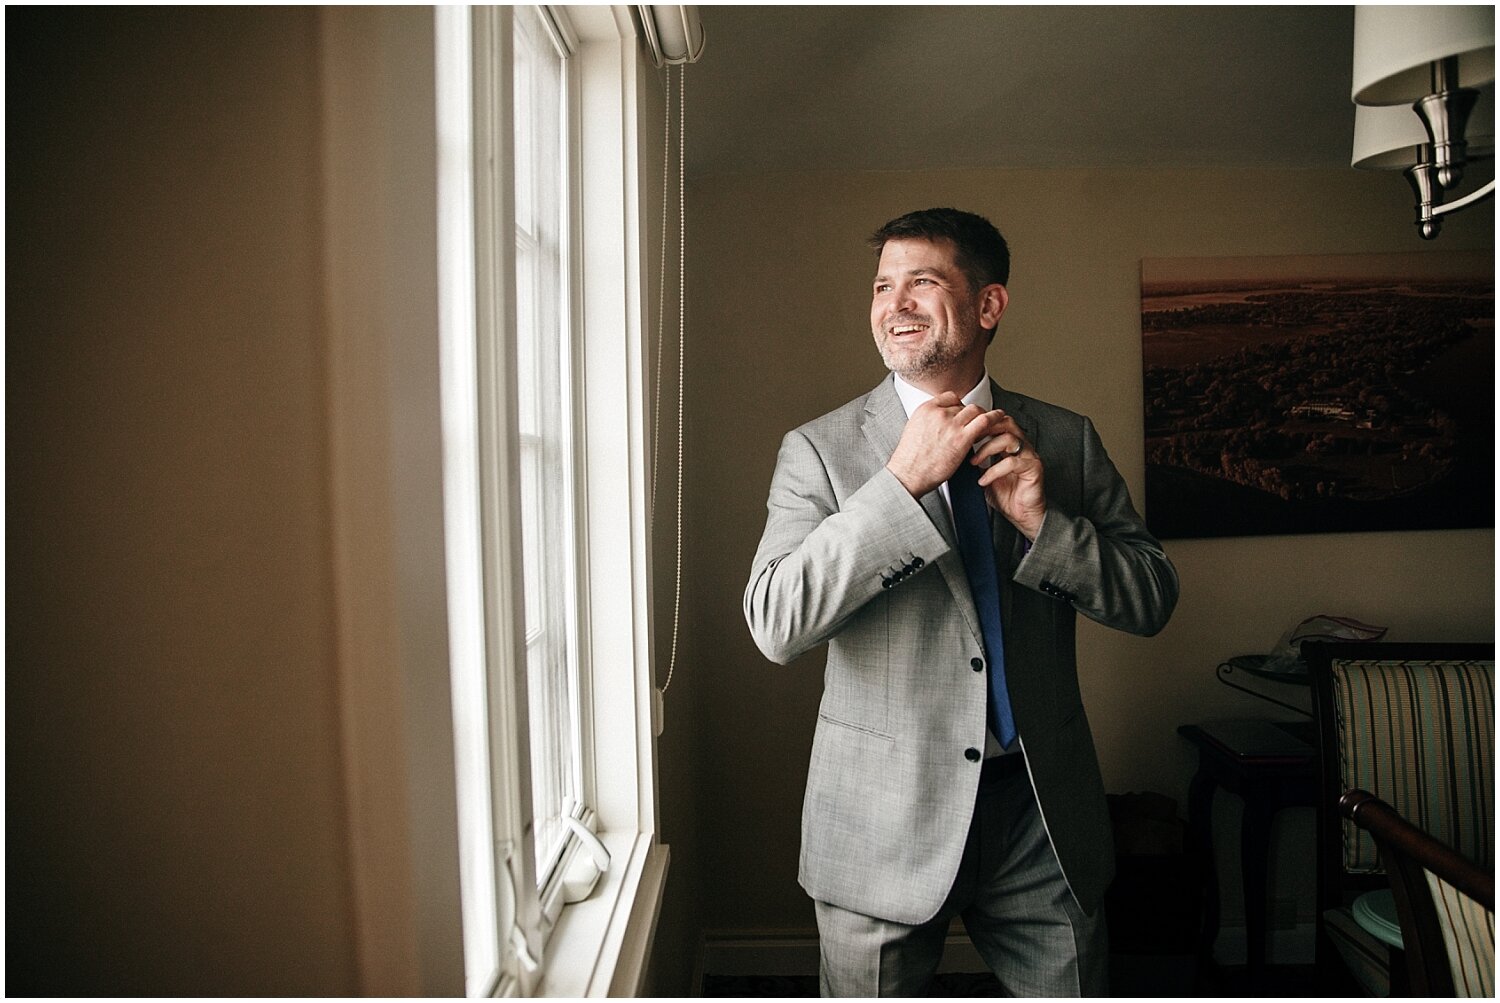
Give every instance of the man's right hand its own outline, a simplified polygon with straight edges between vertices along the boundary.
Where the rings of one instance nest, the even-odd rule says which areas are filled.
[[[993,433],[991,425],[1002,418],[999,412],[986,412],[976,405],[963,405],[960,396],[950,391],[944,391],[919,407],[911,415],[887,467],[914,497],[919,498],[948,480],[961,463],[967,459],[975,443]]]

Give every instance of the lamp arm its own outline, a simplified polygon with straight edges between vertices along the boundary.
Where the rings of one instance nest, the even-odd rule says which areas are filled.
[[[1434,205],[1431,211],[1434,216],[1450,213],[1466,207],[1494,194],[1496,183],[1493,179],[1487,184],[1466,196],[1455,201]]]

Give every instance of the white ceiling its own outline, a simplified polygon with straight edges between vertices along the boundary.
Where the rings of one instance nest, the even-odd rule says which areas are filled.
[[[829,169],[887,170],[980,167],[1046,168],[1067,166],[1348,167],[1353,126],[1350,92],[1353,7],[915,7],[702,6],[706,45],[701,61],[687,68],[688,166],[689,174]]]

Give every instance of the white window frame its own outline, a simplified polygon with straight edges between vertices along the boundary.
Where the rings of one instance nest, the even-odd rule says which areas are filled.
[[[644,344],[645,310],[637,97],[639,56],[628,7],[575,7],[559,18],[574,34],[572,103],[578,196],[572,219],[575,284],[575,470],[579,516],[579,657],[584,789],[594,802],[582,820],[608,852],[611,864],[598,880],[589,847],[572,838],[555,882],[538,891],[528,821],[530,810],[514,360],[515,322],[510,87],[510,8],[438,9],[436,16],[439,121],[452,121],[455,45],[469,46],[470,173],[440,183],[440,299],[443,304],[445,491],[450,647],[456,662],[477,634],[490,683],[487,716],[494,858],[477,872],[493,880],[493,976],[471,984],[471,991],[507,995],[592,996],[638,992],[665,877],[668,851],[656,841],[652,700]],[[466,408],[476,417],[477,446],[451,428]],[[476,525],[482,569],[462,569],[461,546],[472,545]],[[472,399],[452,385],[463,383],[470,345],[477,387]],[[482,588],[482,627],[473,622],[475,587]],[[563,907],[563,901],[596,884],[586,899]],[[465,695],[454,681],[455,721]]]

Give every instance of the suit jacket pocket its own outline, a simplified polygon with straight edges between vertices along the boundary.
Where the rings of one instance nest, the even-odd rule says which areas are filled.
[[[846,625],[841,634],[830,642],[824,680],[824,692],[818,715],[824,720],[883,738],[890,738],[890,653],[887,634],[888,624],[888,604],[883,597],[871,603]]]
[[[833,716],[823,710],[818,713],[819,720],[833,726],[848,729],[885,740],[893,740],[893,736],[885,732],[857,722],[844,720]]]

